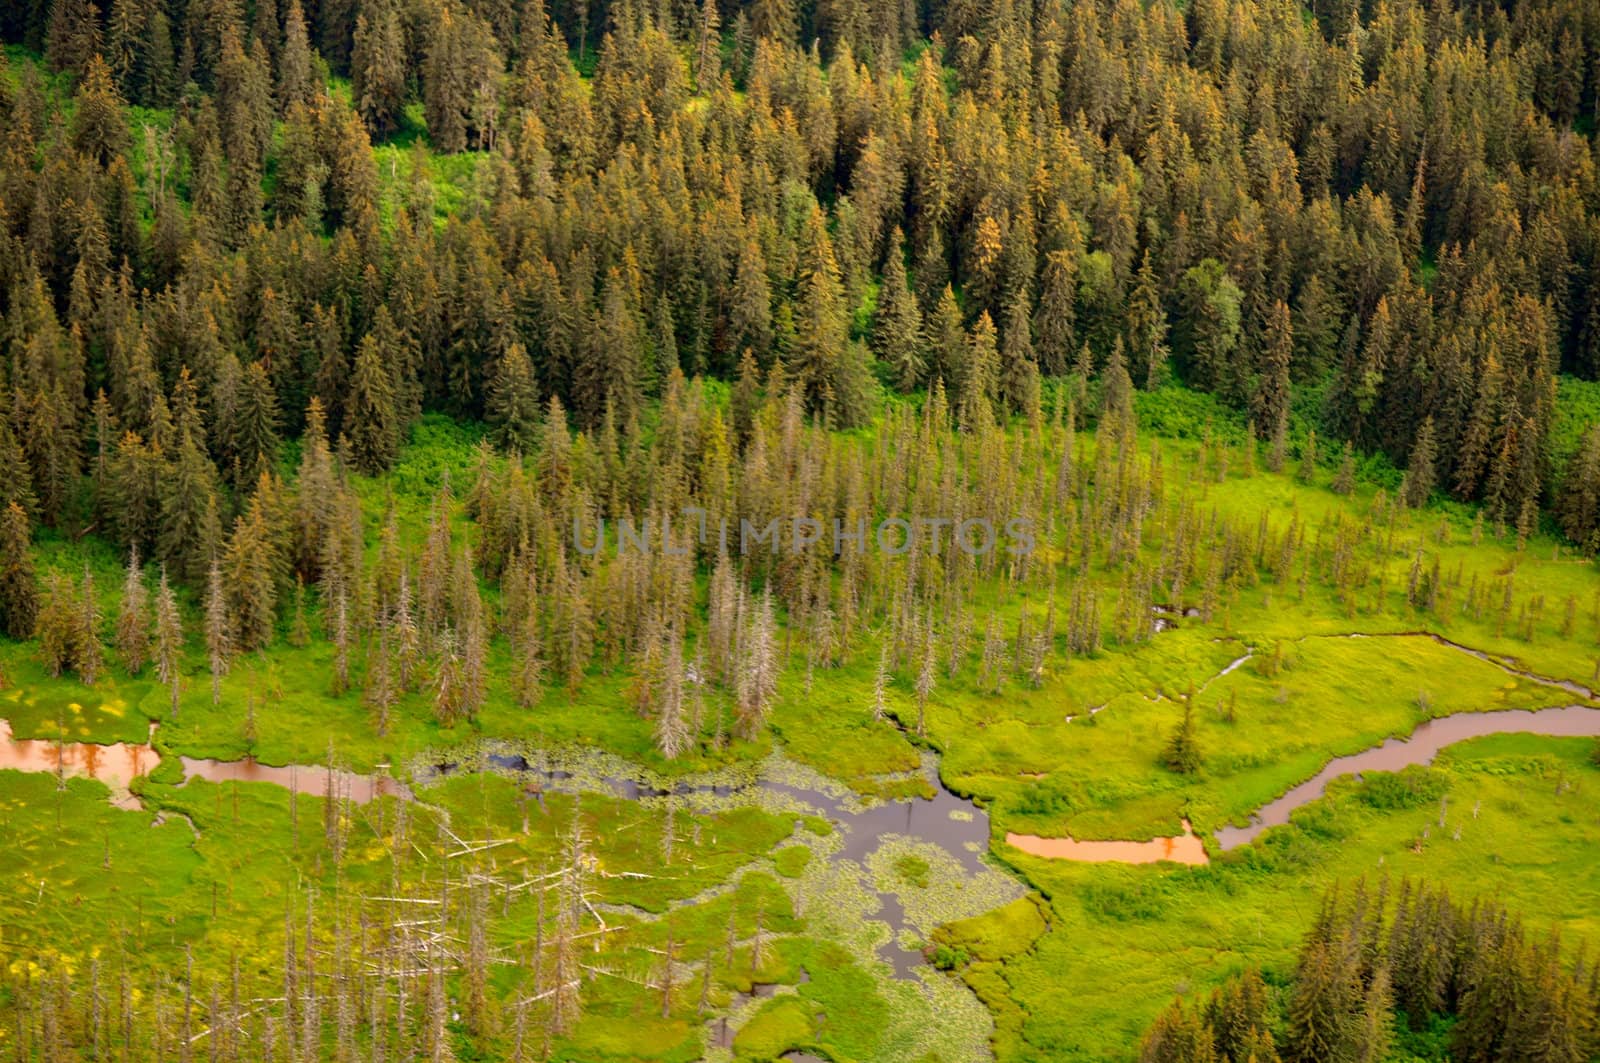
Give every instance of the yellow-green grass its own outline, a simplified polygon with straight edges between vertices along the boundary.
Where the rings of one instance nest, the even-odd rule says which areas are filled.
[[[1099,714],[1075,720],[982,726],[942,708],[934,723],[934,735],[963,733],[944,769],[958,787],[994,798],[1005,829],[1051,836],[1140,839],[1177,833],[1185,816],[1204,834],[1230,821],[1245,822],[1251,812],[1317,772],[1330,760],[1408,733],[1424,719],[1460,712],[1542,707],[1572,702],[1571,694],[1506,674],[1501,668],[1422,636],[1351,639],[1314,637],[1275,648],[1282,655],[1274,667],[1274,650],[1258,651],[1232,672],[1196,681],[1196,733],[1205,764],[1193,777],[1174,773],[1161,766],[1164,748],[1183,717],[1183,695],[1168,683],[1137,688],[1111,699]],[[1155,658],[1159,669],[1167,635],[1130,656]],[[970,764],[1004,765],[1008,771],[967,771]]]
[[[1488,529],[1472,544],[1472,514],[1448,504],[1392,517],[1366,485],[1348,499],[1284,475],[1243,476],[1237,451],[1224,481],[1196,465],[1193,441],[1162,442],[1170,497],[1186,489],[1200,509],[1253,528],[1264,510],[1278,532],[1297,519],[1310,543],[1338,517],[1357,523],[1378,512],[1376,538],[1355,548],[1369,578],[1343,595],[1312,578],[1224,586],[1209,624],[1193,617],[1137,646],[1110,645],[1090,658],[1055,657],[1038,690],[1011,679],[997,695],[976,688],[976,638],[963,677],[940,680],[926,708],[925,740],[942,751],[944,780],[988,804],[994,830],[1126,839],[1176,833],[1184,815],[1203,833],[1244,816],[1323,765],[1441,713],[1564,704],[1575,697],[1423,637],[1344,639],[1327,636],[1428,631],[1517,660],[1544,675],[1589,682],[1597,653],[1594,567],[1541,535],[1520,550]],[[1116,1058],[1177,988],[1207,985],[1246,963],[1284,964],[1310,904],[1330,879],[1384,866],[1424,871],[1467,893],[1508,891],[1540,910],[1536,893],[1506,878],[1511,866],[1562,901],[1549,915],[1592,937],[1585,909],[1598,880],[1581,854],[1594,813],[1513,758],[1493,761],[1500,775],[1448,758],[1452,808],[1484,807],[1458,842],[1433,839],[1419,856],[1408,849],[1435,808],[1380,812],[1346,792],[1245,853],[1199,871],[1058,864],[1000,850],[1052,903],[1051,927],[1032,951],[976,950],[964,975],[997,1017],[996,1044],[1003,1058]],[[654,751],[650,724],[627,699],[628,676],[598,664],[575,696],[554,688],[532,710],[516,706],[507,683],[509,648],[494,642],[489,697],[475,723],[441,728],[424,693],[403,698],[381,738],[358,692],[331,693],[332,649],[320,638],[301,650],[281,638],[265,652],[235,659],[213,707],[193,602],[186,603],[192,643],[179,715],[170,719],[165,688],[109,665],[95,687],[45,674],[30,644],[0,643],[3,712],[19,736],[138,742],[159,719],[158,746],[190,755],[236,757],[250,751],[269,763],[320,763],[332,747],[341,763],[364,769],[496,735],[535,745],[592,744],[666,772],[758,759],[778,741],[789,755],[873,794],[915,789],[917,707],[908,676],[895,676],[887,693],[892,720],[871,719],[877,636],[868,632],[839,669],[817,669],[807,690],[800,638],[766,737],[664,763]],[[49,891],[29,902],[20,874],[6,887],[4,933],[19,957],[50,947],[82,957],[88,925],[165,933],[164,958],[185,941],[228,949],[275,940],[291,875],[323,876],[319,801],[301,799],[299,842],[290,836],[285,795],[268,787],[142,786],[153,806],[188,812],[202,831],[198,842],[178,819],[150,829],[149,816],[112,810],[94,785],[75,782],[58,798],[54,780],[0,774],[24,854],[52,846],[56,801],[63,802],[63,848],[40,857]],[[675,839],[693,859],[656,880],[606,879],[608,898],[634,912],[617,919],[636,943],[664,944],[663,905],[698,898],[670,916],[685,954],[720,942],[728,912],[703,891],[733,877],[751,904],[771,904],[769,928],[785,934],[784,891],[816,862],[782,855],[773,877],[739,871],[791,837],[792,821],[735,813],[702,823],[700,847]],[[430,417],[390,478],[358,481],[371,539],[392,503],[405,542],[418,542],[445,469],[460,496],[472,482],[475,434]],[[651,1036],[669,1058],[692,1057],[700,1032],[688,1001],[659,1025],[636,1020],[660,1010],[645,991],[606,982],[574,1039],[573,1058],[619,1058]],[[598,798],[584,802],[610,869],[660,873],[661,812]],[[433,796],[484,834],[521,834],[522,803],[506,779],[450,779]],[[120,560],[101,544],[46,538],[40,566],[76,577],[90,565],[106,615],[115,613]],[[978,631],[994,609],[1008,638],[1024,609],[1037,627],[1047,605],[1041,589],[980,587],[971,608]],[[570,807],[553,794],[526,838],[505,849],[509,867],[553,862]],[[1176,776],[1159,762],[1188,688],[1195,687],[1202,772]],[[1433,612],[1406,603],[1406,578],[1419,545],[1427,568],[1437,555],[1446,584]],[[1480,619],[1461,613],[1474,574],[1485,588],[1516,571],[1511,621],[1496,620],[1497,590]],[[1510,738],[1470,749],[1551,750],[1574,778],[1587,778],[1582,743]],[[826,1006],[806,1013],[817,1050],[853,1059],[840,1016]],[[348,889],[388,874],[384,847],[370,838],[344,873]],[[788,1002],[769,1020],[759,1011],[746,1038],[776,1045],[798,1011]],[[1091,563],[1108,629],[1121,572]],[[1534,594],[1545,599],[1529,640],[1516,614]],[[531,924],[515,907],[501,925],[509,941]],[[719,973],[714,997],[723,1002],[743,975]],[[451,523],[464,541],[475,534],[459,503]],[[1519,820],[1504,805],[1534,778]],[[1579,602],[1571,636],[1563,633],[1567,597]],[[222,916],[207,930],[213,886]],[[1202,589],[1188,586],[1179,605],[1196,605]],[[98,875],[109,835],[113,871]],[[1219,677],[1249,646],[1252,660]]]
[[[1329,797],[1308,807],[1255,846],[1201,868],[1073,864],[1012,853],[1009,859],[1051,898],[1052,926],[1031,952],[1005,963],[1003,1000],[1021,1012],[1018,1036],[1002,1059],[1131,1059],[1143,1029],[1174,995],[1203,990],[1250,966],[1285,975],[1322,892],[1335,880],[1421,875],[1463,897],[1492,895],[1525,915],[1534,930],[1559,928],[1566,939],[1593,942],[1600,931],[1600,882],[1591,855],[1600,835],[1600,773],[1589,760],[1590,741],[1507,734],[1447,748],[1436,769],[1410,769],[1409,785],[1394,786],[1387,775],[1336,783]],[[980,992],[997,992],[991,972],[981,971]]]

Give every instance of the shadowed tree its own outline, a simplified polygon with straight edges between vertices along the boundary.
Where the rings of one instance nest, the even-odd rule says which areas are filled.
[[[7,635],[14,639],[30,638],[34,635],[39,611],[39,596],[31,555],[31,536],[27,515],[16,501],[7,503],[0,529],[0,621]]]
[[[345,434],[349,442],[351,458],[356,468],[370,476],[388,470],[399,454],[399,428],[392,378],[375,335],[369,333],[358,346],[348,397],[345,403]]]

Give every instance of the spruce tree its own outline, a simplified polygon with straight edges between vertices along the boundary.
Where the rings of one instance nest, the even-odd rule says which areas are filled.
[[[279,440],[278,431],[280,418],[277,397],[265,366],[260,360],[244,368],[234,402],[231,448],[239,464],[239,485],[244,486],[255,482],[263,472],[275,470]]]
[[[1132,375],[1141,380],[1144,388],[1154,390],[1163,383],[1166,375],[1168,322],[1165,309],[1161,301],[1159,282],[1151,257],[1151,251],[1146,247],[1127,309],[1128,339],[1132,360]]]
[[[468,80],[470,59],[466,42],[465,21],[472,17],[450,3],[439,9],[438,20],[428,37],[428,48],[423,80],[425,114],[431,143],[438,152],[451,153],[463,151],[467,146],[467,111],[471,104]]]
[[[1162,761],[1169,770],[1182,774],[1195,774],[1201,768],[1202,758],[1198,743],[1194,710],[1194,695],[1192,690],[1185,700],[1183,717],[1169,739]]]
[[[945,392],[954,397],[959,405],[960,397],[964,396],[971,365],[970,349],[961,310],[952,288],[945,286],[929,319],[928,336],[931,362],[930,376],[942,381]]]
[[[111,70],[97,53],[92,58],[74,99],[73,142],[76,149],[104,166],[127,149],[129,141],[126,108],[113,80]]]
[[[1341,495],[1348,495],[1354,490],[1355,474],[1355,465],[1353,445],[1346,440],[1342,453],[1339,467],[1331,486],[1334,493]]]
[[[1302,448],[1297,473],[1297,479],[1302,483],[1309,484],[1313,482],[1316,474],[1317,452],[1317,433],[1312,430]]]
[[[175,720],[178,716],[181,679],[181,664],[184,636],[175,595],[169,583],[165,566],[163,565],[157,591],[154,627],[155,657],[158,680],[169,688],[171,717]]]
[[[995,418],[994,400],[998,389],[999,359],[994,326],[986,310],[980,314],[970,334],[967,346],[968,367],[959,396],[958,417],[960,426],[972,432],[980,426],[993,425]]]
[[[1592,554],[1600,550],[1600,425],[1586,432],[1577,454],[1569,461],[1556,504],[1556,515],[1565,534],[1587,552]]]
[[[125,98],[139,99],[144,85],[141,56],[146,46],[144,38],[147,25],[147,12],[144,0],[112,0],[109,11],[106,58],[116,83]]]
[[[101,618],[91,570],[86,562],[81,582],[75,619],[75,628],[72,640],[75,665],[81,680],[87,685],[94,685],[99,675],[104,658],[104,653],[99,631]]]
[[[1076,309],[1077,263],[1073,254],[1064,249],[1047,253],[1040,297],[1034,320],[1034,337],[1041,367],[1048,376],[1065,375],[1076,349]]]
[[[847,323],[839,271],[821,208],[814,203],[805,224],[798,278],[799,294],[795,310],[795,338],[788,369],[803,391],[809,409],[816,413],[837,403],[840,372],[846,355]]]
[[[286,115],[294,105],[309,105],[316,98],[312,55],[307,28],[300,0],[289,0],[284,20],[284,40],[278,62],[278,103]]]
[[[531,454],[537,445],[540,403],[532,365],[524,345],[513,342],[502,357],[489,390],[487,409],[489,423],[495,426],[498,442],[507,449]]]
[[[212,496],[215,471],[199,442],[186,433],[180,441],[176,459],[163,479],[157,539],[157,556],[186,580],[197,582],[203,579],[207,562],[206,541],[208,504]]]
[[[31,557],[31,534],[27,514],[16,500],[7,503],[0,531],[0,626],[12,639],[25,639],[34,636],[40,609],[38,588]]]
[[[1025,299],[1019,296],[1011,301],[1000,359],[998,390],[1005,409],[1010,413],[1019,413],[1033,417],[1039,413],[1040,385],[1038,368],[1035,362],[1030,319]]]
[[[348,397],[345,403],[345,434],[349,442],[351,458],[357,469],[370,475],[386,471],[397,458],[399,449],[399,427],[392,379],[385,362],[386,353],[391,358],[394,353],[381,351],[374,335],[368,334],[358,347]]]
[[[115,645],[128,673],[137,676],[142,670],[150,652],[149,603],[136,545],[130,552],[117,619]]]
[[[239,649],[249,651],[263,647],[271,641],[276,622],[276,585],[273,571],[271,533],[259,492],[252,501],[250,508],[236,523],[225,552],[226,603],[231,619],[231,636]]]
[[[210,563],[206,589],[204,625],[207,654],[211,678],[212,700],[214,706],[220,704],[222,678],[228,671],[233,648],[230,618],[220,562],[214,559]]]
[[[1272,442],[1274,459],[1272,471],[1281,471],[1283,443],[1287,436],[1290,395],[1290,368],[1293,351],[1293,340],[1288,306],[1282,300],[1275,302],[1269,313],[1263,345],[1261,374],[1252,403],[1256,429]]]
[[[394,0],[366,3],[356,20],[351,61],[351,91],[357,110],[375,137],[384,137],[396,128],[405,102],[406,85],[405,42],[398,11]]]
[[[903,235],[897,226],[892,233],[884,268],[873,332],[873,346],[878,359],[888,367],[896,386],[903,391],[912,391],[923,383],[926,371],[920,315],[915,297],[908,284],[904,263]]]
[[[1413,443],[1405,478],[1405,488],[1401,500],[1408,508],[1417,508],[1426,503],[1435,485],[1437,460],[1433,417],[1431,415],[1424,418]]]

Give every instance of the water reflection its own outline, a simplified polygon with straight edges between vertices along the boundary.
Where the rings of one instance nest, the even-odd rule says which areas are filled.
[[[1183,834],[1176,836],[1155,838],[1148,841],[1082,841],[1070,838],[1050,838],[1008,832],[1005,840],[1008,845],[1032,855],[1050,859],[1063,859],[1084,862],[1118,862],[1142,864],[1164,862],[1198,865],[1207,863],[1208,859],[1201,839],[1193,833],[1190,823],[1183,819]]]
[[[61,742],[44,739],[15,739],[9,721],[0,718],[0,769],[47,773],[65,777],[82,777],[96,779],[111,787],[116,795],[113,800],[119,807],[138,808],[138,800],[125,792],[133,778],[150,770],[160,759],[149,744],[120,743],[101,745],[91,743]]]

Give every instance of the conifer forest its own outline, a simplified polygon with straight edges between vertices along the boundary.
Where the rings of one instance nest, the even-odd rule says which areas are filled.
[[[1600,2],[1551,0],[0,0],[0,1061],[7,1063],[692,1063],[1446,1063],[1595,1063],[1600,1041]]]

